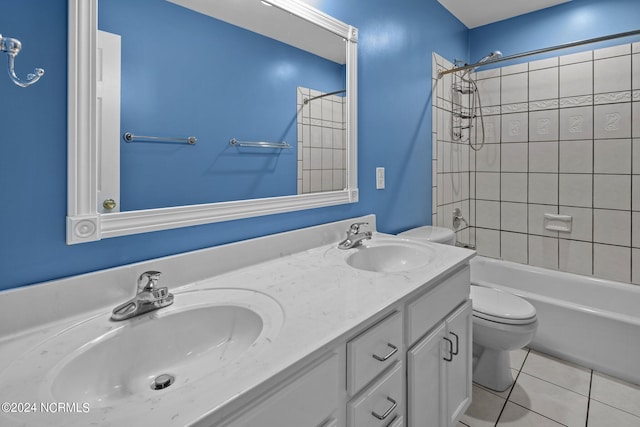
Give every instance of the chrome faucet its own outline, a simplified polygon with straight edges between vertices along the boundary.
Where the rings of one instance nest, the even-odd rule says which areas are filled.
[[[169,293],[167,287],[157,288],[156,286],[162,272],[154,271],[148,271],[141,274],[137,281],[138,288],[138,292],[136,296],[130,300],[114,308],[111,317],[112,320],[118,321],[127,319],[161,308],[171,305],[174,300],[173,294]]]
[[[360,226],[369,224],[366,222],[360,222],[352,224],[347,232],[347,238],[343,241],[338,244],[338,249],[350,249],[358,246],[362,244],[363,240],[371,239],[372,235],[371,231],[360,232]]]

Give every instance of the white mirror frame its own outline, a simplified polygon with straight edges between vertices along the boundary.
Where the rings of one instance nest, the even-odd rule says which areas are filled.
[[[347,120],[347,185],[346,190],[256,199],[110,213],[99,213],[98,208],[98,167],[100,163],[97,133],[96,71],[97,33],[97,0],[69,0],[68,59],[68,190],[67,245],[100,240],[107,238],[238,219],[350,203],[358,202],[357,173],[357,42],[358,30],[298,0],[268,0],[271,4],[340,36],[345,39],[347,52],[346,81],[348,113]]]

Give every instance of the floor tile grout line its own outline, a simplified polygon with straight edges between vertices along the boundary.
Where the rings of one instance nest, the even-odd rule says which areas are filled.
[[[526,407],[513,401],[509,401],[509,403],[511,403],[533,413],[534,413],[555,423],[562,426],[568,427],[568,425],[561,422],[541,413],[534,410]]]
[[[561,385],[556,384],[548,380],[546,380],[528,372],[523,372],[524,374],[531,377],[552,385],[556,386],[565,390],[584,397],[589,398],[589,396],[584,394],[568,388]]]
[[[592,400],[597,402],[610,408],[627,414],[640,419],[640,415],[628,411],[624,409],[619,408],[610,404],[594,398],[591,398],[590,401]]]
[[[591,393],[593,382],[593,370],[591,370],[590,377],[589,387],[587,405],[585,421],[585,427],[588,427],[589,423],[589,413],[591,401]]]
[[[494,425],[494,427],[496,427],[500,420],[505,409],[518,378],[530,353],[531,349],[527,349],[527,352],[521,364],[515,379],[514,379],[513,383],[510,388],[509,392],[506,397],[503,405]]]
[[[520,369],[512,387],[507,397],[506,402],[509,402],[510,402],[527,410],[539,415],[552,421],[560,425],[567,427],[565,424],[551,418],[545,415],[531,409],[532,408],[527,408],[515,402],[509,400],[516,383],[517,379],[523,371],[524,367],[529,356],[532,350],[529,348],[521,365]],[[499,420],[502,415],[502,411],[498,419]],[[495,426],[497,427],[497,421]],[[525,374],[530,375],[525,372]],[[505,402],[505,408],[506,404]],[[503,408],[504,411],[504,406]]]
[[[532,376],[526,372],[522,371],[531,352],[531,349],[528,349],[524,359],[517,374],[513,384],[508,394],[502,409],[494,426],[494,427],[498,427],[497,426],[503,413],[507,403],[511,403],[520,407],[526,410],[536,414],[553,422],[563,426],[568,427],[567,425],[534,410],[530,408],[528,408],[513,401],[510,401],[510,398],[516,383],[521,373]],[[553,385],[557,385],[544,380],[537,378],[539,379]],[[585,396],[579,393],[575,393],[583,396]],[[567,389],[565,390],[572,391]]]
[[[559,421],[516,402],[510,400],[512,393],[521,373],[524,373],[531,377],[573,393],[587,398],[587,403],[585,415],[585,427],[589,427],[589,416],[592,400],[611,409],[628,415],[634,418],[640,419],[640,414],[635,413],[618,407],[611,404],[592,397],[593,390],[596,371],[579,365],[575,366],[586,369],[589,375],[589,380],[588,391],[586,395],[565,387],[546,380],[523,370],[531,354],[531,349],[525,347],[526,352],[523,359],[518,368],[510,368],[516,372],[515,378],[505,398],[500,394],[493,390],[477,385],[482,389],[504,400],[501,409],[493,427],[498,427],[506,407],[507,403],[512,403],[517,406],[549,420],[559,425],[567,427],[567,425]],[[460,422],[461,426],[470,427],[470,426],[461,421]]]
[[[505,392],[499,392],[486,387],[476,383],[473,383],[482,389],[502,399],[507,399],[501,394]],[[527,356],[530,350],[528,349],[522,349],[525,350],[527,354],[520,365],[520,368],[518,368],[510,367],[511,370],[519,372],[516,375],[516,380],[520,371],[521,371]],[[515,383],[515,378],[514,380],[514,385]]]

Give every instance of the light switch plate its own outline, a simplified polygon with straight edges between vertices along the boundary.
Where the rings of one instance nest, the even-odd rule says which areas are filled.
[[[385,168],[383,167],[377,167],[376,170],[376,189],[384,189],[385,187]]]

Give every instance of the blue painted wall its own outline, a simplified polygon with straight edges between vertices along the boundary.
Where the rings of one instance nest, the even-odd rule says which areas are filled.
[[[196,145],[157,143],[121,143],[121,210],[132,210],[297,194],[297,85],[327,92],[345,89],[345,67],[309,53],[163,0],[104,0],[99,2],[99,29],[121,36],[122,64],[121,134],[127,132],[142,135],[185,137],[193,134],[199,139]],[[287,141],[293,148],[285,150],[236,148],[229,145],[230,138],[246,141]]]
[[[572,42],[640,29],[640,0],[572,0],[572,1],[550,8],[469,30],[469,43],[470,61],[475,62],[490,52],[500,50],[505,56]],[[636,37],[554,52],[511,62],[505,62],[500,65],[507,65],[555,56],[563,55],[579,51],[589,50],[639,40]]]
[[[3,35],[20,38],[24,48],[17,59],[17,72],[23,76],[36,66],[47,70],[42,80],[32,87],[21,90],[0,73],[0,235],[0,289],[6,289],[153,258],[371,213],[377,214],[380,231],[394,232],[429,223],[431,216],[431,52],[435,51],[447,57],[466,57],[468,45],[466,28],[435,1],[413,0],[323,0],[317,7],[359,28],[359,173],[360,203],[117,238],[67,247],[65,241],[67,142],[67,84],[67,0],[30,0],[4,3],[0,18],[0,31]],[[375,166],[386,167],[387,190],[375,190]]]

